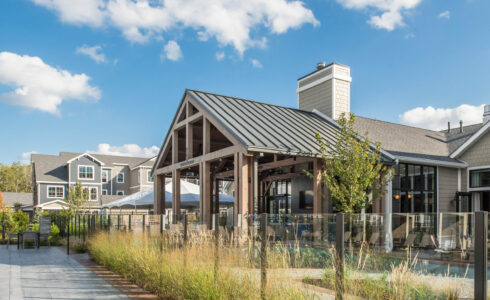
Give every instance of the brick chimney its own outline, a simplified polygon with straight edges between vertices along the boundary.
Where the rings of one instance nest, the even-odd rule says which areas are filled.
[[[332,63],[327,65],[323,62],[318,63],[315,71],[298,79],[298,85],[297,89],[298,99],[298,108],[302,110],[311,111],[315,109],[336,120],[340,117],[342,113],[350,113],[350,83],[352,79],[350,76],[350,67],[336,63]]]

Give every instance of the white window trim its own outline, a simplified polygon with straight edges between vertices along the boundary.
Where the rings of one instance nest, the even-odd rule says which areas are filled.
[[[109,183],[109,170],[104,170],[104,168],[101,172],[101,182],[102,184],[106,184]],[[107,175],[106,179],[108,180],[105,182],[103,182],[103,174],[106,173]]]
[[[102,189],[102,194],[103,196],[105,191],[105,195],[108,195],[108,190],[106,189]]]
[[[78,165],[78,168],[77,179],[82,180],[87,180],[94,181],[95,177],[95,168],[94,166],[86,165]],[[92,168],[92,173],[93,177],[91,178],[80,178],[80,169],[81,167]]]
[[[46,194],[48,199],[64,199],[65,193],[65,187],[63,186],[48,185],[47,187]],[[63,192],[63,197],[57,197],[56,194],[56,189],[55,191],[55,195],[54,197],[50,197],[49,194],[49,188],[62,188]]]
[[[480,166],[467,168],[467,175],[466,173],[467,181],[467,188],[468,192],[488,191],[490,191],[490,187],[486,187],[472,188],[470,186],[470,171],[478,170],[483,169],[490,169],[490,165],[486,165],[488,166]]]
[[[83,189],[88,189],[89,193],[89,197],[88,201],[93,202],[95,202],[99,200],[99,196],[98,191],[99,191],[98,187],[93,187],[93,186],[91,187],[83,187]],[[96,196],[97,196],[95,200],[92,200],[91,197],[91,189],[96,189]]]
[[[125,195],[124,190],[117,190],[116,193],[116,195],[120,196],[124,196]],[[123,193],[120,195],[119,192]]]
[[[116,176],[116,182],[119,183],[124,183],[125,181],[125,176],[124,172],[120,171],[122,172],[119,172]],[[122,181],[119,181],[119,174],[122,174],[123,178],[122,177]]]

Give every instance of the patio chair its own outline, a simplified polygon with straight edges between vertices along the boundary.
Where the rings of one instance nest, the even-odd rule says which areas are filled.
[[[39,242],[44,239],[45,240],[48,242],[48,246],[50,246],[50,242],[49,238],[51,234],[51,218],[49,217],[41,217],[39,223]]]
[[[344,233],[344,242],[347,243],[351,237],[351,233],[352,232],[348,231]]]
[[[18,244],[19,235],[18,233],[8,232],[8,236],[7,249],[9,248],[10,242],[12,240],[16,240]]]
[[[432,246],[433,246],[433,244],[431,240],[431,235],[426,233],[424,233],[421,240],[420,244],[418,246],[422,248],[428,248]]]
[[[433,234],[430,237],[432,242],[435,247],[435,252],[440,254],[441,258],[441,259],[446,255],[448,255],[456,253],[460,253],[464,252],[460,249],[452,248],[445,248],[441,247],[438,241]]]
[[[378,241],[380,236],[378,232],[374,232],[371,236],[368,242],[369,245],[373,245],[374,247],[376,245]]]
[[[24,231],[22,234],[22,247],[24,250],[26,241],[32,241],[34,244],[34,248],[38,248],[38,233],[33,231]]]
[[[402,245],[406,248],[412,248],[414,246],[414,242],[416,238],[416,234],[410,233],[412,234],[409,234],[407,238],[406,237],[404,244]]]

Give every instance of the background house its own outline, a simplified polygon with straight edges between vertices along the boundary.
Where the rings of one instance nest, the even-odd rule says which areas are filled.
[[[115,200],[119,197],[137,192],[152,186],[153,182],[150,173],[155,158],[143,158],[107,155],[82,153],[61,152],[57,155],[31,154],[33,174],[33,204],[35,208],[46,210],[53,210],[60,209],[63,205],[68,188],[78,182],[82,184],[83,188],[88,190],[89,196],[87,207],[93,209],[98,209],[105,203]]]

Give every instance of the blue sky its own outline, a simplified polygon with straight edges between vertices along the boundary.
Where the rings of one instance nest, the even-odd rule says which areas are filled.
[[[490,1],[478,0],[443,1],[416,0],[316,0],[301,2],[285,0],[256,0],[243,3],[234,0],[198,1],[155,0],[150,2],[139,0],[94,0],[74,1],[67,5],[60,0],[3,0],[0,5],[0,116],[1,128],[0,164],[23,159],[22,154],[31,152],[55,154],[61,151],[92,151],[133,155],[151,155],[161,145],[185,88],[199,89],[293,107],[297,106],[296,79],[312,70],[318,61],[337,62],[351,66],[351,110],[358,115],[430,128],[440,128],[449,120],[456,122],[462,118],[466,124],[481,121],[482,104],[490,104],[490,37],[488,33]]]

